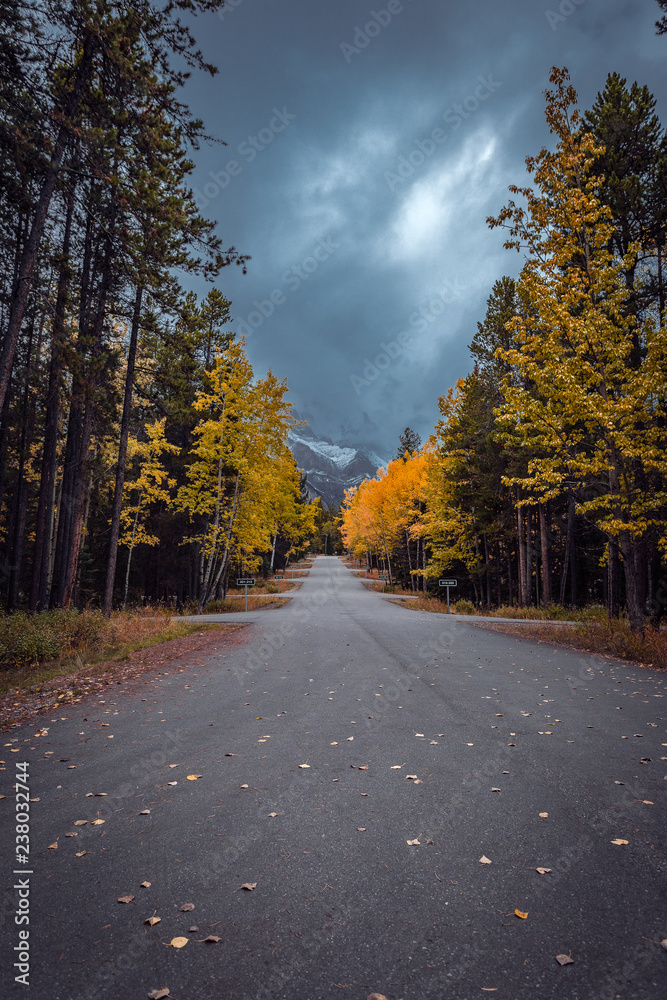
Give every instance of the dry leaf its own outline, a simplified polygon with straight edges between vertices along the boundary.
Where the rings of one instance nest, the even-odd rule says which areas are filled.
[[[218,943],[221,939],[221,937],[214,935],[210,935],[203,939],[205,943]]]
[[[175,768],[179,766],[179,764],[170,764],[169,767],[171,768]]]
[[[516,744],[514,743],[508,743],[507,745],[510,747],[516,747]]]
[[[492,863],[490,859],[483,855],[479,860],[479,863],[484,864],[490,864]]]
[[[528,917],[528,912],[524,912],[517,909],[515,909],[514,913],[518,918],[523,919],[527,919]]]
[[[150,925],[148,926],[153,926],[160,922],[161,922],[161,918],[154,916],[144,919],[144,923]]]
[[[369,769],[369,765],[364,765],[357,768],[360,770],[365,770]]]
[[[398,769],[402,768],[403,765],[394,765],[389,769]]]
[[[418,845],[420,845],[420,840],[418,838],[411,840],[407,840],[406,843],[411,846]]]
[[[86,820],[76,820],[78,821],[74,821],[73,825],[77,826],[81,826],[86,825],[88,821]]]
[[[357,832],[365,832],[366,830],[366,828],[364,827],[358,827],[357,830]]]
[[[177,781],[171,781],[167,783],[170,786],[175,786],[177,785]]]
[[[118,902],[121,903],[126,904],[130,903],[135,899],[134,895],[128,895],[124,896],[118,897]]]
[[[203,777],[203,775],[199,774],[192,774],[187,776],[187,780],[189,780],[193,781]]]
[[[653,801],[649,800],[642,800],[642,804],[648,804],[653,805],[654,803]]]
[[[99,818],[92,821],[91,825],[95,825],[95,826],[99,825],[103,825],[105,822],[105,820]]]
[[[667,939],[663,939],[660,943],[663,949],[667,950]]]
[[[543,875],[542,874],[550,873],[553,871],[549,868],[543,867],[538,867],[535,869],[539,874]]]
[[[242,789],[246,789],[249,788],[249,785],[247,784],[243,784],[239,787]]]
[[[168,987],[153,990],[147,994],[149,1000],[163,1000],[171,995]]]
[[[244,890],[251,891],[255,889],[258,883],[252,883],[248,882],[243,884],[240,888]]]
[[[334,746],[339,745],[337,741],[332,741],[330,745]]]
[[[347,741],[353,741],[354,739],[354,737],[352,736],[348,738],[347,737]]]
[[[81,857],[85,855],[87,853],[84,849],[84,851],[78,852],[76,854],[77,857]]]
[[[501,790],[500,788],[496,787],[492,787],[491,790],[493,792],[500,792]]]
[[[194,933],[199,932],[199,927],[198,925],[194,925],[189,927],[189,932]]]
[[[50,845],[48,845],[48,849],[53,850],[57,850],[58,848],[58,843],[57,841]]]
[[[405,778],[405,780],[412,780],[417,779],[417,775],[406,775]]]
[[[297,766],[302,769],[306,769],[310,768],[310,765],[306,764],[301,764]]]
[[[465,745],[470,746],[468,747],[474,746],[474,743],[466,743]]]
[[[278,815],[277,814],[276,812],[272,812],[268,814],[270,816],[268,817],[274,818]]]
[[[557,962],[562,966],[569,964],[573,964],[574,961],[569,955],[562,954],[555,956]]]
[[[188,942],[188,938],[180,936],[178,937],[174,937],[169,943],[172,947],[180,949],[185,946]]]
[[[147,888],[151,886],[151,882],[149,881],[142,881],[144,882],[140,883],[140,887],[142,887]]]
[[[546,812],[540,812],[539,815],[540,818],[548,818],[548,815],[550,815]]]
[[[65,837],[71,838],[69,837],[74,837],[78,836],[78,832],[67,832],[65,835]]]
[[[610,842],[617,845],[628,845],[630,841],[623,839],[615,839]]]
[[[383,995],[375,992],[367,996],[366,1000],[387,1000],[387,998]]]
[[[184,912],[188,912],[194,910],[195,907],[194,904],[188,902],[180,906],[180,911]]]
[[[423,783],[422,779],[415,779],[413,782],[414,785],[417,785]]]
[[[150,810],[148,809],[146,809],[139,812],[139,815],[146,815],[150,814]]]

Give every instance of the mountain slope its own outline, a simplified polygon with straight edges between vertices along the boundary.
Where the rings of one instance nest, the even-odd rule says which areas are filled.
[[[298,465],[307,475],[306,484],[311,497],[321,496],[324,506],[338,504],[343,500],[345,490],[357,485],[364,479],[374,477],[379,466],[386,463],[373,453],[367,454],[359,449],[335,444],[328,439],[317,438],[306,426],[289,432],[289,444]]]

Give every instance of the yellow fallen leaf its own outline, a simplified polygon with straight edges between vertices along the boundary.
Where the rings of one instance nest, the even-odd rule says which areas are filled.
[[[643,805],[644,804],[648,804],[653,805],[654,803],[653,801],[649,800],[642,800]]]
[[[76,854],[77,857],[81,857],[85,855],[87,853],[84,849],[84,851],[78,852]]]
[[[521,919],[527,919],[528,917],[528,912],[524,912],[517,909],[515,909],[514,914]]]
[[[147,888],[151,886],[151,882],[149,881],[142,881],[144,882],[140,883],[140,887],[142,887]]]
[[[179,936],[180,937],[174,937],[169,943],[172,947],[177,948],[181,948],[188,944],[188,938]]]
[[[53,850],[57,850],[58,848],[58,843],[57,841],[50,845],[48,845],[48,849]]]
[[[78,821],[74,821],[73,825],[78,826],[86,825],[88,821],[86,820],[76,820]]]
[[[483,856],[479,859],[479,863],[484,864],[492,864],[491,860],[486,857],[487,856],[481,855]]]
[[[628,845],[630,841],[623,839],[615,839],[610,842],[617,845]]]
[[[154,916],[144,919],[144,923],[150,925],[148,926],[153,926],[160,922],[161,922],[161,918]]]
[[[411,846],[418,845],[420,845],[420,840],[418,838],[411,840],[407,840],[406,843]]]
[[[540,812],[539,815],[540,818],[548,818],[548,815],[550,815],[546,812]]]
[[[99,818],[92,821],[91,825],[103,825],[105,822],[105,820]]]
[[[192,774],[187,776],[187,780],[189,780],[193,781],[203,777],[203,775],[199,774]]]

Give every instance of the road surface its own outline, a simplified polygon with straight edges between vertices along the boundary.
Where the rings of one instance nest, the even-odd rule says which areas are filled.
[[[663,1000],[667,995],[665,888],[665,676],[657,672],[503,635],[461,620],[399,608],[366,589],[336,557],[318,557],[296,600],[283,609],[253,615],[243,643],[197,667],[145,677],[128,693],[104,692],[40,717],[38,724],[5,733],[1,838],[3,862],[3,997],[26,996],[33,1000],[130,1000],[167,986],[175,1000],[363,1000],[374,990],[393,1000],[471,1000],[487,994],[501,1000]],[[23,873],[14,853],[14,783],[17,761],[30,763],[30,875]],[[14,917],[24,893],[29,888],[29,989],[14,980],[13,962],[27,950]]]

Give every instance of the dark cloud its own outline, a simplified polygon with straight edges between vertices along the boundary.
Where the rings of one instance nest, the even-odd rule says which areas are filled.
[[[521,258],[503,250],[500,233],[489,231],[484,220],[505,204],[508,185],[525,180],[524,158],[550,140],[542,111],[550,66],[567,65],[584,109],[590,106],[611,70],[651,87],[664,121],[667,42],[653,34],[658,8],[652,0],[482,0],[472,3],[425,0],[331,0],[230,0],[222,15],[199,18],[196,29],[206,55],[222,70],[214,80],[195,78],[188,85],[187,98],[210,130],[229,144],[204,147],[197,155],[194,179],[204,214],[218,220],[222,239],[253,256],[248,275],[225,271],[217,284],[232,299],[236,328],[250,330],[248,353],[259,371],[269,367],[288,380],[294,401],[318,433],[392,454],[400,430],[408,423],[426,437],[437,418],[437,397],[470,369],[467,347],[494,281],[504,273],[518,274]]]

